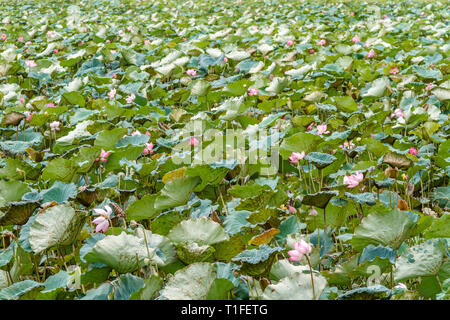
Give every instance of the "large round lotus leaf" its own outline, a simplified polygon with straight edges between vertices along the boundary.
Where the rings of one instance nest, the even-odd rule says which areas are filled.
[[[359,288],[352,290],[348,291],[341,295],[336,299],[340,300],[373,300],[388,299],[391,294],[391,290],[381,285],[374,285],[374,286]]]
[[[430,276],[437,275],[446,255],[446,246],[441,240],[428,240],[428,241],[414,246],[408,249],[403,255],[399,257],[395,266],[396,268],[394,276],[396,282],[411,278]]]
[[[190,241],[198,243],[200,245],[209,245],[223,241],[228,239],[224,230],[220,224],[204,217],[197,219],[193,219],[182,221],[169,232],[168,237],[171,240],[176,243],[188,242]]]
[[[12,225],[14,224],[21,225],[25,224],[33,213],[35,209],[39,207],[39,202],[35,201],[19,201],[17,202],[10,202],[0,208],[0,225]]]
[[[135,235],[140,238],[146,240],[149,247],[155,249],[155,258],[154,256],[155,261],[158,266],[165,266],[172,263],[176,261],[176,254],[175,249],[170,240],[166,237],[152,232],[148,230],[144,230],[143,228],[137,228],[135,231]]]
[[[204,262],[192,264],[176,272],[167,282],[166,286],[161,291],[159,299],[166,300],[202,300],[206,299],[211,286],[216,278],[216,273],[215,266],[216,265]]]
[[[184,243],[177,245],[177,254],[178,258],[186,264],[191,264],[197,262],[213,262],[215,249],[208,245],[199,245],[195,242],[187,242],[189,243]]]
[[[30,246],[35,253],[38,253],[57,245],[70,245],[75,241],[85,221],[85,215],[80,212],[76,212],[73,208],[66,204],[62,204],[47,208],[43,212],[39,213],[30,228],[29,237]]]
[[[319,273],[313,271],[314,291],[314,296],[312,289],[311,277],[309,270],[306,272],[301,272],[295,271],[288,276],[283,278],[275,284],[272,284],[266,287],[262,296],[262,300],[318,300],[327,284],[327,280]]]
[[[352,239],[352,244],[355,250],[362,251],[368,244],[388,246],[394,249],[398,249],[402,243],[406,240],[416,224],[409,216],[397,209],[391,209],[393,210],[370,213],[367,217],[363,218],[362,223],[356,228],[355,233]]]
[[[155,257],[155,248],[148,248],[148,252],[143,238],[139,238],[135,236],[126,234],[127,233],[123,232],[119,236],[111,235],[105,237],[105,238],[98,241],[94,246],[91,251],[87,253],[84,257],[88,262],[100,262],[105,264],[114,269],[120,273],[125,273],[132,272],[138,269],[138,267],[152,262]]]

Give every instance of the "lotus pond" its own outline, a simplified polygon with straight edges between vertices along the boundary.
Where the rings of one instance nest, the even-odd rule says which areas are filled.
[[[449,127],[449,1],[285,1],[281,0],[217,1],[94,1],[1,1],[0,6],[0,229],[0,300],[78,300],[265,299],[340,300],[367,299],[450,300]]]

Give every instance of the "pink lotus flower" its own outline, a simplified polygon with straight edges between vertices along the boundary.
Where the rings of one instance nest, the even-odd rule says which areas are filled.
[[[189,144],[191,145],[189,146],[195,146],[199,144],[199,140],[194,137],[191,137],[190,140]]]
[[[28,122],[32,119],[33,115],[32,113],[28,111],[24,111],[24,113],[26,116],[26,121],[28,121]]]
[[[32,41],[29,41],[25,42],[25,45],[29,45],[32,44]]]
[[[137,131],[133,131],[131,134],[131,136],[142,135],[140,132],[141,131],[135,130]]]
[[[21,96],[19,100],[21,103],[25,103],[25,99],[22,97]]]
[[[195,76],[197,75],[197,71],[193,69],[188,69],[186,72],[187,75],[190,76]]]
[[[110,90],[108,94],[109,99],[112,99],[110,100],[114,99],[114,98],[116,94],[116,89],[114,88]]]
[[[354,16],[356,14],[354,12],[350,12],[350,16]]]
[[[147,136],[151,137],[151,135],[149,131],[147,130],[145,134]]]
[[[311,245],[302,239],[300,242],[296,242],[294,245],[294,250],[292,250],[288,251],[290,261],[296,261],[296,262],[300,261],[303,256],[311,252],[313,250],[312,249]]]
[[[426,87],[425,86],[425,90],[430,90],[435,86],[431,83],[428,83]]]
[[[50,37],[54,35],[55,33],[55,31],[48,31],[47,33],[47,37]]]
[[[224,57],[223,60],[226,64],[228,61],[227,57]]]
[[[421,16],[423,17],[425,14],[425,12],[421,12],[420,15]]]
[[[134,101],[136,97],[134,93],[130,93],[132,94],[126,98],[126,102],[129,104],[133,102]]]
[[[293,214],[297,212],[297,209],[294,207],[289,205],[288,207],[289,213]]]
[[[127,30],[132,33],[133,33],[134,30],[133,29],[130,25],[128,28],[127,26]]]
[[[313,207],[310,214],[313,216],[317,216],[318,214],[317,210],[314,208]]]
[[[317,131],[316,135],[327,134],[331,132],[327,131],[327,125],[328,124],[324,123],[316,126],[317,130]]]
[[[54,53],[58,53],[58,49],[54,49],[53,51]]]
[[[409,149],[409,153],[412,155],[416,156],[418,154],[418,150],[416,148],[412,147]]]
[[[290,46],[294,44],[294,41],[292,40],[288,40],[286,44],[288,46]]]
[[[367,55],[368,58],[373,58],[376,54],[374,50],[373,49],[369,51]]]
[[[320,45],[325,46],[327,42],[326,41],[325,39],[322,39],[318,41],[317,44]]]
[[[352,42],[356,43],[360,42],[360,40],[358,36],[354,36],[352,39]]]
[[[153,144],[151,141],[150,143],[146,143],[146,146],[142,152],[142,153],[146,155],[150,153],[151,154],[153,154],[154,150],[153,152]]]
[[[95,213],[101,215],[91,222],[97,225],[95,231],[96,232],[102,231],[103,233],[106,232],[110,225],[110,217],[112,213],[112,208],[108,205],[106,205],[105,208],[107,210],[101,209],[94,209]]]
[[[363,174],[361,172],[357,171],[356,174],[348,176],[345,176],[343,182],[344,184],[348,185],[347,188],[352,188],[357,186],[364,178]]]
[[[58,121],[54,121],[49,124],[50,128],[50,130],[54,132],[56,129],[56,131],[60,131],[60,128],[59,127],[61,123]]]
[[[56,108],[57,106],[53,104],[55,103],[51,102],[47,104],[47,107],[50,108]]]
[[[314,122],[313,122],[309,125],[308,126],[306,129],[306,131],[311,131],[314,125]]]
[[[391,66],[389,73],[391,74],[395,74],[399,73],[399,68],[396,66],[392,67]]]
[[[81,191],[85,191],[87,188],[87,186],[85,185],[81,186],[80,189]]]
[[[150,40],[146,39],[145,41],[144,39],[144,44],[150,44],[151,43]]]
[[[254,88],[250,88],[249,91],[248,95],[250,96],[257,95],[258,93],[258,89]]]
[[[114,73],[112,75],[113,80],[114,79],[118,76]]]
[[[395,109],[393,114],[391,114],[391,120],[395,115],[398,118],[405,118],[405,116],[401,108],[396,108],[398,109]]]
[[[98,158],[94,161],[99,161],[106,162],[107,160],[107,158],[110,154],[109,150],[107,153],[104,149],[101,149],[101,152],[99,158]]]
[[[309,52],[311,54],[312,54],[316,51],[314,49],[310,49]]]
[[[36,67],[37,65],[34,60],[26,60],[25,63],[28,67]]]
[[[291,164],[294,164],[301,160],[306,156],[305,151],[300,152],[302,153],[294,152],[292,152],[291,156],[288,158]]]
[[[110,40],[106,40],[106,43],[110,43]]]
[[[21,36],[19,36],[18,39],[19,42],[23,42],[24,40],[25,39]]]
[[[7,35],[3,33],[2,35],[1,33],[1,40],[4,41],[7,39]]]

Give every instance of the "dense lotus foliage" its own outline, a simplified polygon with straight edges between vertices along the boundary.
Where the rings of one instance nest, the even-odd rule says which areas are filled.
[[[392,299],[450,299],[449,140],[449,2],[392,1],[344,2],[266,0],[262,1],[107,1],[1,1],[0,6],[0,229],[0,299],[100,299],[107,300],[188,299]],[[226,143],[226,162],[211,151],[216,138],[244,139],[240,149]],[[253,132],[266,132],[262,139],[254,138]],[[268,169],[271,160],[277,163],[272,171]]]

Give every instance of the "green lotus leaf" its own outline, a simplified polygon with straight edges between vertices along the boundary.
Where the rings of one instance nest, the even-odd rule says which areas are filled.
[[[96,242],[92,249],[83,258],[89,262],[100,262],[114,269],[120,273],[127,273],[132,272],[145,265],[152,262],[155,257],[155,248],[148,248],[148,251],[143,238],[140,238],[123,232],[119,235],[110,235]]]
[[[275,284],[271,284],[266,287],[262,296],[262,300],[318,300],[327,284],[327,280],[317,272],[313,272],[314,294],[313,294],[310,271],[309,270],[296,270],[289,275],[283,278]]]
[[[409,236],[416,224],[408,215],[397,209],[393,209],[371,213],[363,219],[361,224],[355,229],[355,233],[352,239],[352,244],[355,250],[362,251],[368,244],[388,246],[394,249],[398,249],[400,246]]]
[[[447,246],[442,240],[430,240],[408,248],[405,253],[398,258],[396,263],[394,277],[395,281],[401,281],[407,279],[419,277],[432,276],[437,275],[444,260],[447,255]]]
[[[77,186],[73,183],[67,184],[60,181],[55,181],[51,188],[41,191],[42,203],[55,201],[59,203],[62,203],[74,198],[77,196]]]
[[[332,164],[337,158],[334,156],[329,154],[317,152],[312,152],[307,155],[304,159],[314,164],[318,169],[322,169]]]
[[[267,275],[277,254],[277,253],[281,251],[281,247],[270,247],[264,244],[257,249],[252,249],[246,250],[240,253],[233,258],[232,261],[240,263],[241,265],[240,271],[245,274],[252,276],[256,276]]]
[[[55,246],[68,245],[72,244],[76,239],[85,221],[85,216],[83,213],[75,211],[72,207],[66,204],[60,204],[46,209],[41,212],[32,223],[29,230],[29,242],[32,250],[36,253],[38,253]]]
[[[113,290],[113,285],[107,282],[102,284],[98,287],[94,289],[91,289],[87,291],[85,296],[80,299],[81,300],[109,300],[109,296]]]
[[[145,219],[151,219],[155,217],[159,212],[155,209],[154,205],[157,197],[155,194],[147,194],[140,199],[133,202],[128,205],[126,212],[127,220],[135,220],[137,221]]]
[[[158,266],[165,266],[172,263],[176,261],[176,254],[175,249],[171,241],[166,237],[138,227],[135,231],[135,235],[140,238],[143,238],[147,243],[149,247],[155,249],[155,255],[154,259]]]
[[[321,208],[325,208],[332,197],[339,195],[339,192],[335,191],[323,191],[312,194],[307,194],[303,196],[302,202],[303,204],[317,207]]]
[[[450,238],[450,214],[444,214],[443,216],[438,219],[434,219],[431,225],[426,231],[423,235],[427,238]]]
[[[181,222],[170,231],[168,235],[168,238],[175,243],[194,242],[200,245],[211,245],[223,241],[227,240],[228,238],[224,230],[220,224],[204,217],[203,218],[186,220]]]
[[[389,259],[390,263],[394,264],[396,259],[396,254],[397,252],[391,248],[380,245],[376,246],[369,244],[369,245],[365,247],[359,259],[359,263],[364,263],[362,262],[367,261],[371,262],[376,258],[385,259]]]
[[[338,296],[337,300],[384,300],[388,299],[391,295],[391,290],[390,290],[384,286],[380,285],[375,285],[373,286],[359,288],[348,291],[343,294]]]
[[[157,294],[158,296],[162,283],[162,279],[156,276],[152,275],[150,278],[144,279],[144,286],[140,289],[131,294],[130,298],[127,300],[150,300],[154,299]]]
[[[167,282],[163,289],[161,290],[159,299],[164,300],[203,300],[207,298],[210,289],[216,277],[216,268],[214,264],[203,262],[194,263],[176,272]]]
[[[186,177],[173,180],[167,183],[161,191],[160,195],[156,199],[154,204],[155,210],[160,211],[170,208],[186,204],[192,192],[195,187],[200,181],[200,177]]]
[[[361,193],[356,193],[356,194],[348,192],[345,192],[345,196],[351,199],[356,202],[361,204],[365,204],[371,206],[373,206],[377,203],[373,194],[369,192]]]
[[[34,289],[35,289],[40,287],[44,285],[40,283],[32,280],[26,280],[18,282],[17,282],[6,288],[0,290],[0,300],[17,300],[21,297]]]
[[[387,163],[393,167],[399,168],[406,168],[411,166],[412,165],[412,161],[406,157],[407,156],[397,154],[390,151],[389,151],[384,155],[383,159],[383,163]]]
[[[114,300],[129,300],[132,294],[143,288],[145,285],[145,281],[141,278],[128,273],[127,274],[123,274],[117,279],[112,283],[114,287]]]
[[[208,245],[200,245],[195,242],[190,241],[188,242],[181,243],[176,246],[178,250],[176,250],[178,258],[186,264],[191,264],[197,262],[214,262],[214,256],[215,250],[212,246]]]
[[[300,152],[304,151],[307,153],[311,152],[315,150],[322,140],[323,139],[319,136],[311,133],[299,132],[285,139],[282,143],[280,147],[280,153],[284,160],[291,156],[292,152]]]
[[[39,201],[19,201],[17,202],[10,202],[0,207],[0,225],[4,225],[3,226],[16,224],[17,225],[21,225],[25,224],[33,213],[39,206]]]

